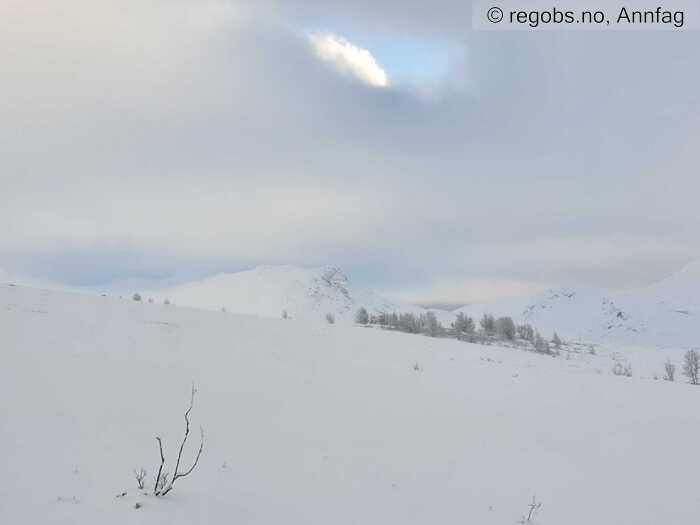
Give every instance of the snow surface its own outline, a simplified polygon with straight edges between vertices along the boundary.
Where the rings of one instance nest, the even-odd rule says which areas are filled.
[[[513,524],[521,520],[533,495],[543,504],[534,522],[541,525],[642,524],[695,524],[700,511],[694,470],[700,414],[696,408],[700,387],[652,380],[639,369],[631,379],[611,375],[612,352],[628,358],[641,354],[658,369],[669,354],[656,349],[598,348],[596,355],[574,351],[557,359],[513,349],[480,346],[365,328],[246,316],[92,296],[0,285],[0,349],[2,353],[0,446],[4,453],[0,490],[0,524],[183,524],[210,523],[310,525],[381,524]],[[196,428],[203,425],[206,443],[199,467],[163,499],[137,491],[131,470],[146,467],[150,486],[157,463],[156,434],[164,439],[166,457],[171,461],[181,438],[191,380],[199,389],[192,418],[195,433],[184,453],[189,460],[196,451]]]

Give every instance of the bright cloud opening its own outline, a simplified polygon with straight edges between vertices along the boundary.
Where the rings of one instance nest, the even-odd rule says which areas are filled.
[[[352,74],[371,86],[384,88],[389,87],[390,83],[387,73],[377,62],[370,51],[359,47],[339,36],[329,33],[316,33],[311,35],[310,39],[319,58],[332,64],[342,72]]]

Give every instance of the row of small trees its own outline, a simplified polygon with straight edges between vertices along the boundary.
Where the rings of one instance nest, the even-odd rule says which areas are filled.
[[[551,342],[547,340],[529,324],[516,325],[511,317],[496,317],[490,314],[486,314],[480,319],[478,328],[473,318],[459,312],[449,328],[445,328],[439,321],[434,313],[429,311],[417,315],[412,313],[392,313],[382,312],[371,316],[366,308],[362,307],[356,312],[355,322],[361,325],[377,325],[384,328],[415,334],[422,334],[433,337],[452,337],[460,340],[477,343],[488,344],[495,341],[506,341],[516,344],[529,344],[536,352],[553,355],[557,354],[563,342],[555,332]]]
[[[433,312],[427,312],[423,314],[417,315],[410,313],[388,313],[384,312],[374,315],[369,314],[366,308],[362,307],[356,313],[355,318],[355,322],[362,325],[375,325],[408,333],[418,334],[422,333],[433,337],[437,337],[444,334],[444,329]]]
[[[700,384],[700,353],[696,350],[692,349],[685,352],[682,370],[682,374],[686,376],[691,384],[696,385]],[[675,377],[676,367],[669,359],[664,366],[664,379],[668,381],[674,381]]]
[[[132,297],[132,300],[136,302],[140,302],[143,300],[142,296],[138,293],[134,293]],[[169,299],[167,297],[163,302],[164,305],[169,305],[171,304]],[[154,299],[152,298],[148,298],[147,302],[152,304],[153,302],[154,304]]]

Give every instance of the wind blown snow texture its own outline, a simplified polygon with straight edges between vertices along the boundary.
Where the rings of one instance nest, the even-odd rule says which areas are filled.
[[[555,359],[526,352],[341,325],[251,317],[2,285],[0,289],[1,378],[0,445],[4,453],[0,490],[0,523],[111,525],[221,523],[252,524],[511,524],[521,520],[533,495],[544,504],[535,521],[540,525],[641,524],[694,524],[700,511],[693,464],[700,427],[700,412],[696,410],[698,386],[615,376],[595,364],[604,357],[584,354]],[[205,446],[199,467],[161,500],[137,491],[132,469],[146,467],[150,486],[158,462],[155,435],[163,437],[167,459],[173,457],[183,432],[183,414],[193,379],[200,388],[191,421],[205,430]],[[195,439],[184,453],[190,459],[198,446]],[[653,350],[659,366],[667,356]]]

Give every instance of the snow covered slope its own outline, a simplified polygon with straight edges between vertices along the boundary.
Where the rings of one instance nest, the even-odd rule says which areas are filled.
[[[547,290],[533,297],[487,304],[470,305],[457,310],[478,319],[485,313],[491,313],[497,316],[511,316],[518,323],[530,323],[545,335],[550,336],[555,331],[566,338],[595,342],[610,340],[630,342],[627,332],[637,329],[633,324],[629,323],[630,314],[619,307],[613,295],[602,290],[578,288],[559,288]]]
[[[469,305],[459,310],[478,318],[485,312],[511,316],[518,322],[527,322],[549,335],[553,330],[568,337],[593,341],[606,341],[651,346],[669,346],[700,347],[700,263],[693,263],[678,273],[660,282],[644,288],[621,292],[615,292],[596,289],[570,288],[550,289],[535,297],[490,304]]]
[[[543,504],[533,523],[541,525],[580,525],[695,524],[700,508],[692,461],[700,431],[700,412],[693,409],[700,386],[613,376],[608,370],[596,370],[575,355],[568,359],[357,327],[260,318],[98,297],[0,285],[0,445],[3,455],[0,483],[0,524],[177,525],[232,523],[243,525],[458,524],[501,525],[519,522],[533,496]],[[159,461],[155,435],[163,438],[169,472],[182,435],[191,380],[199,389],[192,417],[194,437],[184,453],[187,464],[196,451],[197,426],[205,429],[204,451],[198,468],[163,499],[136,489],[132,469],[146,467],[148,490]]]
[[[177,304],[213,310],[225,309],[231,312],[278,318],[286,311],[291,318],[324,320],[326,313],[332,313],[338,321],[352,321],[357,310],[364,306],[371,313],[401,311],[424,311],[420,307],[395,303],[384,298],[373,292],[353,287],[344,273],[337,267],[307,268],[288,266],[261,266],[252,270],[220,275],[202,281],[183,285],[166,291],[152,292],[146,294],[160,297],[167,296]]]

